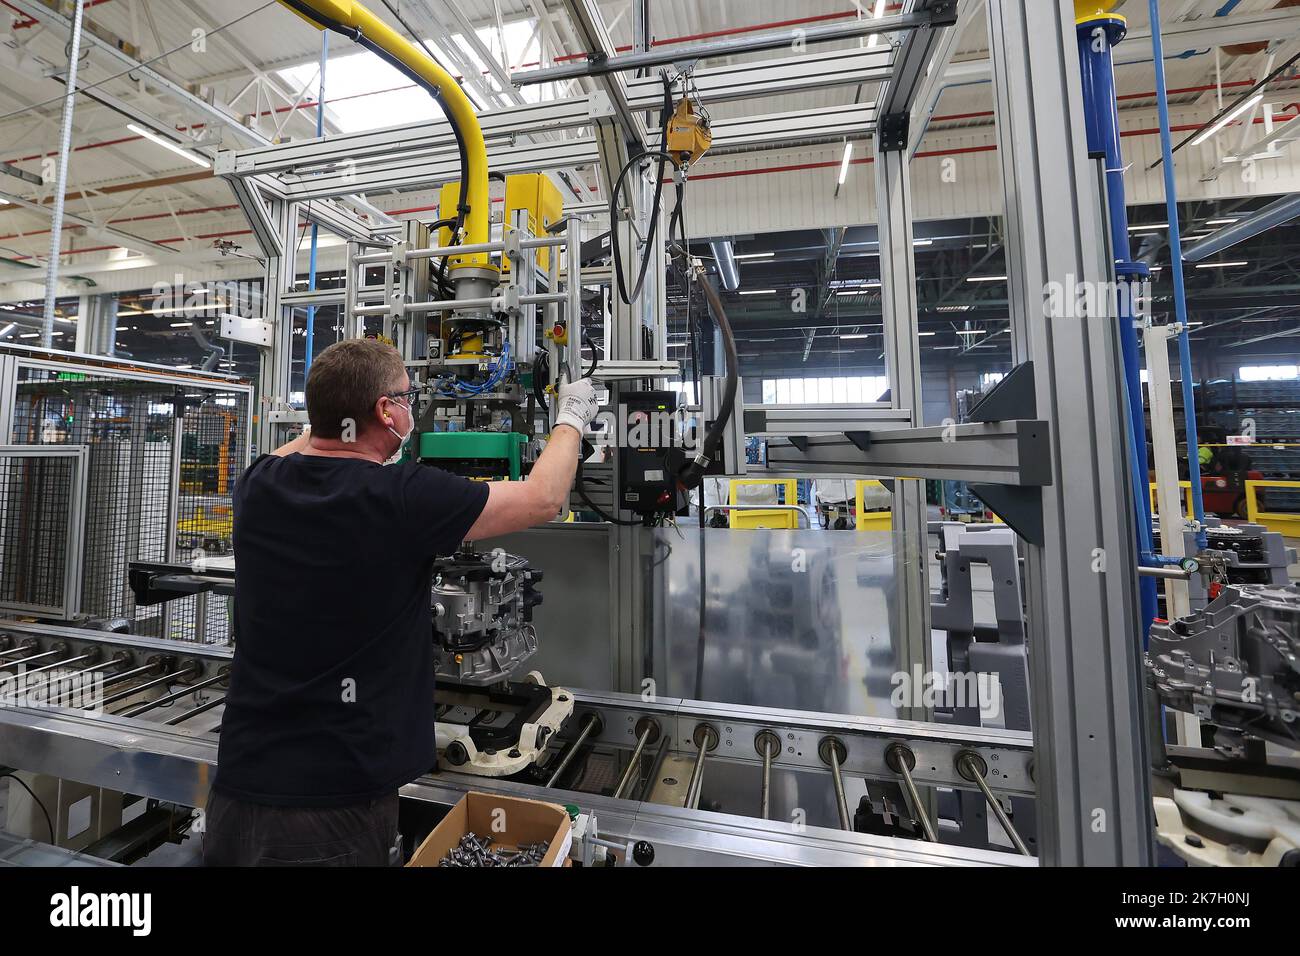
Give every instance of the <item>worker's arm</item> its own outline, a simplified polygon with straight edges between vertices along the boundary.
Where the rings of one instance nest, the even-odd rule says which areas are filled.
[[[272,455],[283,457],[297,453],[303,452],[307,449],[310,439],[310,424],[304,427],[304,429],[301,435],[271,452]]]
[[[595,416],[598,408],[594,387],[588,379],[582,379],[562,387],[557,398],[561,406],[556,425],[545,448],[534,465],[527,480],[522,482],[497,482],[490,485],[488,500],[481,514],[466,536],[467,540],[478,540],[523,530],[552,520],[564,506],[573,483],[581,450],[582,433]]]

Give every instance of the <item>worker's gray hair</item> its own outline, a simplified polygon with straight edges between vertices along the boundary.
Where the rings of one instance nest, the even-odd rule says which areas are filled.
[[[387,344],[370,339],[351,339],[332,344],[313,360],[306,384],[306,405],[313,435],[325,439],[340,439],[351,422],[350,434],[369,427],[374,407],[379,398],[402,388],[405,367],[399,351]]]

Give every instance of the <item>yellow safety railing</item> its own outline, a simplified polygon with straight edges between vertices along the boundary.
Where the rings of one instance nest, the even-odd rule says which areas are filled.
[[[887,531],[892,529],[892,510],[866,512],[864,504],[864,489],[869,485],[883,487],[879,481],[873,480],[860,480],[855,482],[856,530],[861,531]]]
[[[1259,509],[1258,490],[1264,488],[1276,488],[1300,490],[1300,481],[1284,480],[1247,480],[1245,484],[1248,520],[1252,523],[1262,524],[1270,530],[1288,537],[1300,537],[1300,513],[1266,512]]]
[[[378,47],[377,53],[414,79],[425,82],[436,88],[439,101],[460,137],[466,154],[466,173],[465,200],[470,210],[466,219],[464,244],[484,244],[490,241],[490,208],[488,159],[483,134],[474,106],[454,77],[363,5],[352,0],[278,0],[282,4],[319,30],[332,29],[350,33],[361,45]],[[453,257],[449,264],[451,268],[488,268],[490,264],[487,252]]]
[[[729,505],[736,506],[742,504],[737,500],[739,488],[743,486],[774,486],[783,489],[785,508],[749,508],[730,512],[730,527],[734,529],[785,529],[792,530],[798,528],[798,516],[791,506],[798,506],[797,479],[732,479],[729,483]]]
[[[1184,503],[1186,518],[1194,520],[1195,517],[1191,481],[1179,481],[1180,492]],[[1150,491],[1151,512],[1154,516],[1160,513],[1157,501],[1157,494],[1158,484],[1153,482],[1149,485]]]

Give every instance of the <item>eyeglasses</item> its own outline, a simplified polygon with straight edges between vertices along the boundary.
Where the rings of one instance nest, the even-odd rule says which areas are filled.
[[[404,400],[404,404],[409,408],[423,390],[422,387],[415,387],[404,391],[389,393],[384,397],[394,400],[400,399]]]

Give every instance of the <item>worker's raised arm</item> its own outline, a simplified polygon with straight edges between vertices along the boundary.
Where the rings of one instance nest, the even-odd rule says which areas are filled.
[[[546,447],[534,465],[527,480],[522,482],[496,482],[490,486],[488,500],[481,514],[466,536],[467,540],[479,540],[526,529],[552,520],[565,505],[576,474],[583,432],[596,415],[598,408],[594,386],[587,378],[561,387],[558,394],[559,410],[556,423]]]

